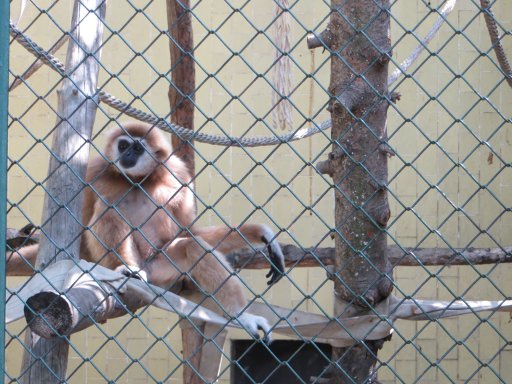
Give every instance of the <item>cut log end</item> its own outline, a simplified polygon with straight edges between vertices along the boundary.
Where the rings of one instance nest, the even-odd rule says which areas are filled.
[[[47,339],[66,334],[70,331],[72,323],[72,314],[67,301],[59,295],[53,292],[41,292],[27,299],[24,309],[25,318],[30,329],[36,334]]]

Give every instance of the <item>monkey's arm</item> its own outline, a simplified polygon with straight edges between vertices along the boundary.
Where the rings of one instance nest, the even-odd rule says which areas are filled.
[[[6,276],[31,276],[34,272],[37,255],[39,246],[36,244],[32,244],[12,251],[8,251],[6,255]]]
[[[221,226],[193,229],[193,234],[199,236],[209,244],[216,250],[224,254],[227,254],[235,250],[248,247],[252,244],[264,244],[267,246],[271,264],[271,268],[266,277],[271,279],[266,284],[271,285],[277,282],[283,276],[285,268],[284,257],[280,246],[273,231],[265,225],[259,224],[244,224],[235,229],[225,226]]]

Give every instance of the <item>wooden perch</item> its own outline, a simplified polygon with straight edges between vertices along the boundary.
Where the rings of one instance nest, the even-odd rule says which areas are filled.
[[[44,338],[51,338],[57,336],[68,336],[96,324],[104,323],[109,319],[132,313],[147,303],[143,299],[136,290],[126,288],[119,292],[107,285],[95,283],[70,289],[63,295],[48,291],[41,292],[27,299],[24,311],[27,323],[32,332]]]
[[[396,245],[389,245],[386,252],[391,264],[395,266],[418,266],[455,265],[474,265],[504,263],[512,263],[512,247],[498,248],[469,248],[465,249],[433,248],[415,248],[409,247],[403,249]],[[317,248],[313,247],[304,248],[289,244],[281,244],[285,258],[286,267],[314,267],[334,265],[334,248],[330,247]],[[237,269],[268,269],[268,255],[265,248],[259,248],[255,250],[249,249],[240,250],[227,255],[228,261]],[[32,225],[28,225],[19,230],[7,228],[7,243],[13,250],[20,245],[24,246],[37,243],[39,239],[39,232],[34,230]],[[11,271],[8,275],[15,275]]]
[[[500,248],[474,248],[460,249],[438,248],[407,248],[403,250],[396,245],[387,247],[386,253],[392,266],[422,266],[457,265],[474,265],[504,263],[512,263],[512,247]],[[303,248],[293,245],[281,245],[287,267],[314,267],[334,265],[334,248]],[[264,269],[268,267],[268,256],[264,249],[255,251],[251,250],[244,250],[228,255],[228,259],[235,269]]]

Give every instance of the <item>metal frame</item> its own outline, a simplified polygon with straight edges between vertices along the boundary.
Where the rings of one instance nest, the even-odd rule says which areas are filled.
[[[0,160],[3,165],[0,169],[0,201],[5,202],[0,205],[0,234],[6,234],[6,222],[7,180],[7,170],[6,166],[7,156],[7,140],[8,136],[7,132],[8,114],[8,79],[9,57],[9,26],[10,2],[6,0],[0,3],[0,33],[0,125],[1,129],[0,138]],[[3,347],[5,344],[5,297],[2,293],[0,301],[0,347],[0,365],[3,378],[5,370],[5,351]],[[5,292],[5,285],[6,281],[5,270],[5,262],[0,263],[0,292]],[[6,249],[6,238],[2,235],[0,238],[0,249]]]

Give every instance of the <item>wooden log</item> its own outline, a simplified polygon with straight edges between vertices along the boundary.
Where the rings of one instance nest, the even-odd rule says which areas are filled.
[[[168,93],[172,122],[179,125],[194,130],[195,71],[195,65],[193,53],[194,47],[192,21],[190,10],[190,0],[167,0],[167,11],[168,31],[170,38],[171,76],[171,82]],[[201,348],[203,344],[203,336],[205,328],[205,322],[196,321],[193,326],[185,320],[180,323],[182,335],[184,365],[183,376],[184,382],[190,384],[200,384],[204,382],[195,372],[199,372],[201,359]],[[192,175],[195,175],[194,149],[190,144],[182,140],[176,135],[172,135],[172,144],[176,155],[184,161]]]
[[[387,246],[386,253],[392,266],[409,266],[476,265],[506,263],[512,262],[512,247],[494,248],[457,248],[453,249],[447,248],[419,248],[409,247],[403,248],[396,245]],[[311,247],[304,248],[289,244],[281,244],[287,268],[325,267],[334,264],[334,247],[315,248]],[[231,253],[226,256],[231,265],[236,269],[267,269],[269,261],[266,247],[260,247],[256,249],[244,249]],[[20,247],[38,243],[40,232],[32,230],[32,226],[27,226],[19,230],[8,228],[6,239],[11,250]],[[19,272],[8,268],[7,276],[26,276],[32,274],[34,268],[26,268]]]
[[[103,323],[110,319],[134,313],[138,309],[147,303],[136,290],[132,290],[129,286],[120,292],[106,285],[92,283],[67,290],[64,295],[48,291],[43,291],[27,299],[24,311],[27,324],[34,334],[46,339],[57,338],[64,336],[68,336],[91,326]]]
[[[168,30],[170,37],[171,75],[171,82],[168,93],[171,115],[171,121],[176,124],[194,130],[194,124],[195,74],[195,65],[193,53],[194,48],[192,22],[190,10],[190,0],[167,0],[167,10]],[[176,155],[182,159],[187,165],[190,171],[194,173],[194,151],[191,145],[186,142],[181,140],[178,136],[172,134],[172,144]]]
[[[90,138],[95,117],[97,103],[92,99],[96,96],[97,81],[99,70],[99,59],[106,5],[105,0],[75,0],[66,62],[67,74],[58,93],[57,121],[53,136],[52,153],[43,212],[42,229],[45,234],[41,239],[36,267],[42,269],[49,264],[62,259],[73,258],[78,260],[79,256],[81,226],[82,192],[88,160]],[[23,357],[21,383],[60,383],[66,380],[68,345],[67,340],[56,338],[49,341],[27,331],[25,335],[25,352]]]
[[[512,263],[512,247],[496,248],[469,248],[465,249],[459,248],[455,249],[443,248],[402,248],[396,245],[387,247],[386,254],[392,266],[416,266],[473,265],[508,263]],[[284,253],[286,267],[322,267],[334,265],[335,251],[334,247],[314,248],[303,248],[293,245],[281,245]],[[231,253],[227,257],[228,261],[232,264],[235,269],[268,269],[268,254],[263,247],[256,251],[247,249]]]

